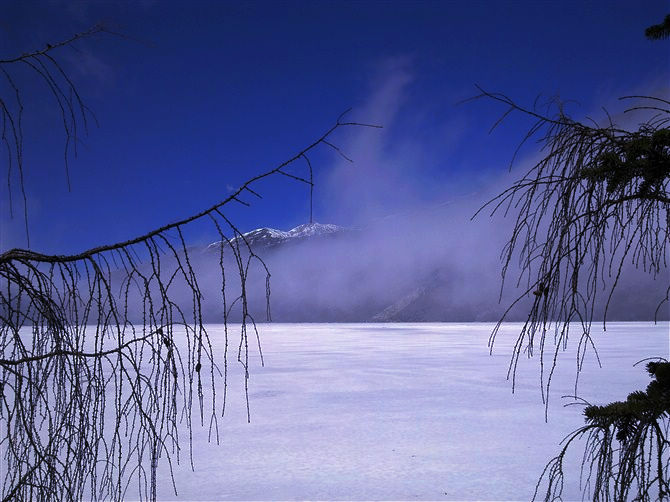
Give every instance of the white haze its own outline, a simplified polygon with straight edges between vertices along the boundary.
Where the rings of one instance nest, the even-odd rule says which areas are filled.
[[[518,269],[513,261],[501,300],[501,271],[500,252],[510,232],[508,220],[494,223],[486,216],[469,221],[479,202],[472,198],[388,218],[338,234],[270,248],[260,248],[256,251],[265,261],[271,273],[271,308],[275,322],[349,322],[372,321],[387,308],[414,296],[421,296],[412,310],[394,321],[496,321],[527,284],[517,287]],[[636,320],[653,319],[659,302],[664,298],[669,281],[667,271],[655,279],[649,274],[627,265],[614,295],[608,316],[609,320]],[[249,280],[252,311],[258,320],[264,320],[264,270],[258,267]],[[219,280],[211,281],[220,274],[211,260],[206,289],[212,302],[207,302],[210,322],[216,317]],[[611,281],[606,279],[600,286],[595,319],[602,319],[604,302],[607,298]],[[518,305],[510,314],[510,320],[524,320],[529,306],[527,301]],[[668,304],[659,310],[659,319],[668,319]],[[239,288],[231,287],[228,294],[234,296]],[[235,272],[231,273],[228,284],[234,283]]]
[[[410,101],[410,89],[415,79],[408,57],[385,60],[372,82],[370,99],[357,112],[356,116],[367,122],[383,124],[385,129],[356,129],[340,146],[355,162],[340,160],[327,170],[325,184],[315,187],[323,200],[318,216],[321,223],[343,224],[356,230],[338,239],[325,239],[275,252],[259,252],[268,259],[272,275],[273,302],[278,321],[367,321],[386,308],[423,288],[431,289],[432,306],[424,317],[409,320],[438,321],[496,321],[520,291],[516,287],[518,272],[516,261],[511,264],[507,285],[500,303],[501,270],[500,253],[511,233],[515,210],[505,219],[500,213],[491,219],[488,210],[471,219],[482,204],[506,188],[539,157],[536,151],[522,159],[512,173],[501,171],[510,159],[498,158],[496,166],[469,165],[466,174],[440,177],[431,183],[430,175],[437,176],[435,166],[449,163],[439,156],[449,154],[443,143],[458,142],[467,123],[449,117],[437,127],[417,100]],[[667,268],[656,278],[632,266],[628,260],[609,313],[611,320],[651,320],[670,283],[670,272]],[[603,318],[603,306],[613,280],[606,277],[598,293],[601,299],[595,318]],[[614,117],[632,128],[640,117],[620,114]],[[527,310],[522,303],[512,314],[512,319],[523,319]],[[661,319],[670,319],[670,306],[666,303],[659,313]],[[440,134],[431,136],[431,129],[437,129]],[[472,148],[487,148],[485,143]]]
[[[444,175],[431,182],[430,175],[437,176],[435,166],[446,163],[439,157],[450,153],[439,144],[460,141],[459,127],[467,127],[450,118],[438,128],[442,135],[430,136],[423,112],[411,113],[415,104],[407,98],[414,79],[409,59],[398,58],[384,63],[372,85],[371,97],[352,118],[385,125],[383,129],[356,129],[341,137],[338,144],[355,162],[340,159],[317,177],[316,221],[342,225],[348,230],[335,235],[267,248],[254,249],[266,262],[271,274],[271,319],[281,322],[354,322],[382,320],[419,321],[497,321],[511,303],[527,287],[527,276],[517,288],[518,263],[513,260],[501,299],[501,252],[512,231],[514,209],[507,218],[485,211],[472,221],[472,217],[482,204],[511,184],[538,156],[522,158],[512,174],[499,169],[510,161],[500,157],[495,167],[472,165],[465,171],[468,176]],[[656,278],[627,263],[608,314],[610,320],[652,320],[670,282],[670,272],[666,269]],[[198,272],[206,321],[222,323],[221,276],[217,251],[194,248],[190,256]],[[265,270],[252,265],[247,286],[251,311],[256,321],[265,321]],[[240,285],[233,259],[225,261],[228,304],[239,294]],[[600,300],[594,316],[600,320],[612,280],[606,277],[598,292]],[[525,320],[529,302],[522,301],[510,314],[509,320]],[[385,318],[384,314],[395,306],[413,302],[400,316]],[[667,303],[659,310],[659,319],[670,319],[670,307]],[[188,292],[183,297],[186,308],[192,303]],[[240,309],[232,311],[232,320],[240,319]]]

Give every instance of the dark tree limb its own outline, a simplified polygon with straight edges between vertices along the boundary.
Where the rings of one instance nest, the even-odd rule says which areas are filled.
[[[543,110],[522,108],[504,95],[482,91],[478,98],[493,99],[509,107],[493,129],[514,111],[530,117],[535,121],[518,148],[534,137],[541,146],[542,158],[518,180],[479,209],[515,215],[513,231],[502,253],[503,285],[510,274],[517,275],[516,286],[522,290],[495,327],[490,338],[491,351],[509,310],[521,304],[529,304],[529,313],[516,340],[508,372],[513,388],[521,352],[531,357],[539,352],[541,389],[547,417],[549,392],[559,353],[568,347],[569,334],[578,334],[576,388],[587,348],[597,351],[590,334],[595,316],[602,314],[605,329],[610,305],[626,262],[668,283],[665,298],[660,298],[654,317],[670,293],[667,258],[670,245],[670,113],[667,99],[633,95],[622,99],[642,99],[642,103],[626,111],[646,112],[648,118],[632,131],[616,126],[609,115],[606,125],[579,123],[568,116],[562,103],[552,99]],[[670,426],[670,363],[649,363],[650,374],[657,379],[643,392],[631,393],[626,401],[602,406],[587,405],[585,412],[586,424],[567,437],[559,454],[549,462],[536,486],[534,499],[539,496],[541,482],[546,482],[545,501],[561,500],[565,457],[571,446],[580,439],[586,442],[582,463],[582,487],[585,497],[603,501],[668,499],[669,495],[670,453],[667,439]],[[597,313],[600,304],[604,305],[602,313]],[[549,345],[553,333],[554,347]]]
[[[175,493],[177,489],[172,472],[173,462],[182,460],[184,443],[188,444],[188,458],[193,467],[192,432],[194,418],[218,431],[217,417],[225,412],[228,383],[228,360],[232,329],[239,330],[237,360],[242,367],[249,419],[248,382],[250,371],[250,337],[254,337],[262,359],[259,333],[248,302],[248,277],[255,267],[266,275],[266,312],[269,321],[270,273],[262,259],[254,253],[243,234],[225,214],[228,204],[244,203],[243,193],[262,198],[257,182],[273,176],[285,176],[313,187],[312,167],[308,160],[309,178],[291,173],[292,166],[322,145],[343,154],[331,139],[338,129],[346,127],[379,127],[343,120],[342,114],[333,126],[287,161],[248,180],[229,196],[206,209],[126,241],[99,246],[73,255],[46,255],[30,249],[11,249],[0,254],[0,449],[2,468],[0,499],[45,501],[72,500],[156,500],[158,462],[167,463]],[[0,60],[0,72],[13,91],[13,106],[0,95],[0,143],[6,150],[8,162],[8,189],[11,195],[12,168],[23,176],[23,135],[21,121],[24,100],[12,77],[13,65],[24,65],[45,82],[64,120],[66,170],[70,143],[76,145],[81,123],[85,128],[88,111],[71,81],[51,54],[57,49],[106,30],[98,26],[64,41],[16,58]],[[183,231],[197,221],[208,221],[219,237],[220,311],[224,334],[224,354],[217,354],[204,323],[201,280]],[[240,323],[233,326],[231,322],[233,306],[240,311]],[[234,299],[229,298],[231,283],[238,283]],[[19,186],[25,197],[23,180]]]

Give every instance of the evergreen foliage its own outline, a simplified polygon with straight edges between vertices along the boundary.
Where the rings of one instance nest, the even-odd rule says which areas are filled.
[[[536,488],[534,499],[538,494],[540,484],[545,477],[548,483],[544,497],[545,501],[560,500],[564,484],[563,469],[568,447],[574,441],[586,436],[586,444],[582,464],[582,478],[585,492],[589,492],[593,500],[604,501],[617,501],[632,500],[641,501],[664,500],[670,497],[670,443],[667,438],[670,427],[670,363],[661,359],[647,363],[647,371],[653,379],[644,391],[637,391],[629,394],[626,400],[613,402],[602,406],[589,405],[584,409],[585,425],[572,433],[564,440],[564,446],[559,454],[548,463]]]
[[[645,31],[645,35],[648,39],[653,40],[658,40],[670,38],[670,14],[667,14],[662,23],[648,27]]]

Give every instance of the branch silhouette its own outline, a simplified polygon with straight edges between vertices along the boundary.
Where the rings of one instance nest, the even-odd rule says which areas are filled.
[[[522,291],[493,329],[489,342],[491,350],[508,313],[521,302],[529,302],[529,312],[516,340],[507,372],[513,387],[521,353],[539,356],[542,399],[547,417],[550,387],[561,351],[567,350],[570,334],[578,333],[574,397],[587,350],[591,348],[600,360],[590,333],[597,311],[597,299],[604,298],[603,325],[606,329],[610,304],[626,262],[660,280],[668,280],[668,286],[655,311],[654,318],[670,296],[667,261],[670,235],[670,101],[650,96],[625,96],[624,100],[639,99],[641,104],[630,107],[625,113],[644,111],[648,116],[633,131],[617,126],[610,116],[603,126],[592,120],[590,126],[568,117],[563,103],[553,98],[543,105],[544,110],[522,108],[505,95],[482,91],[477,98],[493,99],[509,107],[492,128],[496,128],[513,111],[530,117],[535,121],[514,154],[513,163],[521,147],[533,137],[541,146],[541,158],[519,179],[480,208],[475,216],[488,209],[491,213],[516,214],[511,235],[501,254],[503,285],[518,263],[516,285]],[[670,408],[670,364],[665,361],[647,365],[653,380],[644,392],[634,392],[624,401],[601,406],[587,405],[584,411],[586,424],[565,438],[560,453],[549,462],[538,481],[533,499],[541,495],[540,484],[546,482],[545,501],[561,500],[564,484],[564,464],[567,452],[578,440],[585,440],[580,488],[594,500],[664,500],[670,497],[668,436]]]
[[[176,494],[172,465],[183,460],[186,443],[188,460],[193,468],[192,429],[196,420],[218,439],[218,418],[225,414],[231,354],[242,368],[248,421],[250,417],[248,392],[250,337],[255,337],[263,363],[257,324],[249,309],[247,278],[256,268],[266,275],[265,293],[266,313],[270,320],[270,271],[225,212],[230,203],[250,204],[240,198],[247,193],[262,198],[257,182],[273,176],[286,176],[310,186],[310,207],[313,176],[309,155],[320,145],[341,152],[331,138],[339,128],[380,126],[344,120],[344,113],[328,130],[288,160],[246,181],[226,198],[204,210],[126,241],[99,246],[73,255],[46,255],[30,249],[11,249],[0,254],[0,447],[3,463],[1,500],[66,500],[157,500],[158,464],[167,464]],[[76,146],[79,120],[85,125],[88,111],[71,80],[52,55],[55,50],[105,30],[99,26],[41,50],[0,61],[0,70],[15,94],[13,108],[0,96],[0,112],[3,121],[2,140],[9,154],[8,183],[11,192],[12,169],[17,166],[24,200],[23,167],[22,96],[11,75],[11,65],[24,64],[46,82],[64,119],[66,172],[70,143]],[[203,318],[201,278],[184,233],[196,221],[208,222],[221,239],[216,247],[220,287],[220,313],[224,334],[224,354],[216,354]],[[308,161],[309,178],[292,169],[297,161]],[[237,333],[237,352],[229,351],[234,329]],[[27,206],[24,206],[27,236],[28,232]]]

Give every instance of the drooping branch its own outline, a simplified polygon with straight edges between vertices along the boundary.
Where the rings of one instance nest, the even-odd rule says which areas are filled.
[[[240,308],[237,360],[243,367],[248,417],[249,337],[253,332],[262,358],[256,322],[248,304],[248,277],[255,262],[266,275],[266,306],[269,319],[269,270],[223,210],[244,192],[262,196],[255,186],[261,179],[290,173],[291,166],[331,138],[338,128],[369,125],[339,120],[321,136],[286,162],[250,179],[222,201],[198,213],[123,242],[98,247],[70,256],[53,256],[16,248],[0,255],[0,374],[3,383],[0,395],[0,430],[5,431],[1,441],[6,469],[2,493],[8,498],[23,498],[32,500],[123,499],[134,477],[138,498],[155,501],[159,458],[171,465],[180,458],[179,424],[182,419],[191,438],[193,403],[198,402],[200,423],[218,431],[217,416],[224,412],[228,381],[229,320],[233,306]],[[204,323],[200,277],[182,232],[197,220],[210,221],[220,238],[221,317],[224,327],[223,371]],[[238,292],[232,300],[228,299],[231,262]],[[217,401],[216,389],[223,386],[223,401]],[[189,460],[193,462],[189,440]]]
[[[188,435],[189,459],[193,467],[191,436],[195,404],[202,427],[206,418],[218,442],[218,417],[225,412],[229,367],[230,322],[234,307],[239,335],[236,359],[242,367],[249,419],[248,384],[251,347],[248,336],[255,336],[262,363],[259,333],[249,305],[248,277],[256,267],[265,275],[266,315],[270,319],[270,273],[262,259],[254,253],[242,233],[224,212],[232,203],[250,204],[241,198],[247,193],[261,199],[258,181],[280,175],[310,185],[310,207],[314,176],[308,154],[321,145],[342,153],[331,138],[341,127],[378,127],[344,120],[342,114],[333,126],[290,159],[248,180],[225,199],[202,211],[123,242],[99,246],[71,256],[47,255],[28,249],[11,249],[0,254],[0,446],[3,478],[0,500],[93,500],[156,499],[158,462],[166,463],[172,476],[173,462],[183,458],[184,432]],[[13,76],[14,68],[23,65],[45,82],[60,111],[66,138],[64,154],[67,180],[70,145],[76,146],[82,125],[86,129],[88,111],[70,78],[52,54],[57,49],[106,30],[98,26],[61,42],[16,58],[0,60],[0,70],[13,94],[11,101],[0,96],[1,140],[8,157],[7,183],[10,196],[15,167],[25,203],[22,117],[25,100]],[[183,233],[196,221],[208,221],[219,237],[220,315],[224,331],[223,354],[217,354],[204,323],[203,298],[211,293],[202,289],[199,265]],[[293,167],[301,158],[308,161],[309,179]],[[28,229],[27,206],[24,206],[27,237]]]
[[[96,25],[89,29],[63,40],[15,57],[0,59],[0,80],[4,82],[11,91],[11,97],[0,96],[0,142],[5,150],[7,166],[7,193],[10,216],[14,217],[13,178],[18,176],[18,188],[22,198],[24,221],[27,243],[30,248],[30,237],[28,219],[28,210],[24,172],[24,162],[23,147],[24,143],[23,116],[26,102],[25,91],[18,84],[17,73],[22,69],[28,69],[30,74],[44,84],[53,97],[61,118],[62,126],[65,136],[63,154],[63,158],[67,188],[71,191],[70,170],[70,159],[73,154],[76,158],[78,144],[83,133],[87,134],[89,117],[95,118],[91,111],[87,108],[76,87],[56,57],[58,50],[75,44],[79,41],[103,33],[112,33],[102,25]]]
[[[521,143],[534,139],[541,145],[542,159],[531,167],[522,178],[484,205],[477,213],[489,208],[491,213],[516,213],[512,235],[503,250],[503,284],[518,263],[517,285],[525,284],[512,307],[524,301],[530,301],[529,313],[516,342],[508,373],[513,381],[521,351],[531,356],[539,348],[542,391],[545,402],[559,351],[566,348],[571,327],[578,325],[579,345],[577,368],[579,372],[587,347],[595,347],[590,338],[591,326],[595,316],[602,315],[605,323],[613,293],[619,282],[625,263],[631,263],[659,278],[668,267],[667,258],[670,239],[670,102],[661,98],[639,96],[622,99],[642,98],[642,104],[628,110],[644,110],[654,114],[635,129],[630,131],[617,126],[610,117],[605,125],[586,125],[569,118],[561,102],[551,101],[543,111],[521,108],[506,96],[483,91],[479,98],[493,99],[508,106],[504,117],[515,111],[531,117],[535,121]],[[553,331],[555,341],[549,364],[545,367],[546,338]],[[505,317],[503,317],[492,333],[492,345]],[[600,313],[596,299],[604,297],[604,307]],[[668,302],[667,294],[659,302]]]
[[[503,250],[503,285],[509,274],[519,275],[516,284],[522,291],[496,326],[490,338],[491,349],[508,312],[522,301],[530,310],[515,343],[508,371],[513,386],[521,352],[530,356],[539,351],[541,387],[547,417],[549,390],[560,350],[566,350],[571,329],[578,332],[576,394],[578,378],[588,347],[598,356],[591,334],[591,324],[601,314],[605,328],[613,293],[618,287],[626,262],[668,283],[665,298],[661,298],[654,316],[669,299],[668,250],[670,243],[670,101],[658,97],[628,96],[621,99],[641,99],[641,104],[630,108],[625,112],[644,111],[648,118],[632,131],[617,126],[609,116],[606,125],[586,125],[568,117],[561,102],[551,101],[544,110],[521,108],[506,96],[482,91],[480,96],[503,103],[509,108],[493,128],[512,112],[519,112],[535,120],[516,152],[533,137],[541,146],[541,158],[516,182],[477,211],[516,213],[512,235]],[[655,378],[645,392],[633,392],[626,401],[585,408],[586,424],[565,438],[561,452],[549,462],[536,486],[534,500],[541,492],[541,483],[546,482],[545,501],[561,500],[564,484],[564,464],[573,444],[585,439],[580,489],[594,500],[666,500],[670,495],[670,454],[668,438],[670,427],[670,365],[666,361],[649,363],[648,372]],[[547,340],[553,332],[554,348],[549,350]]]

